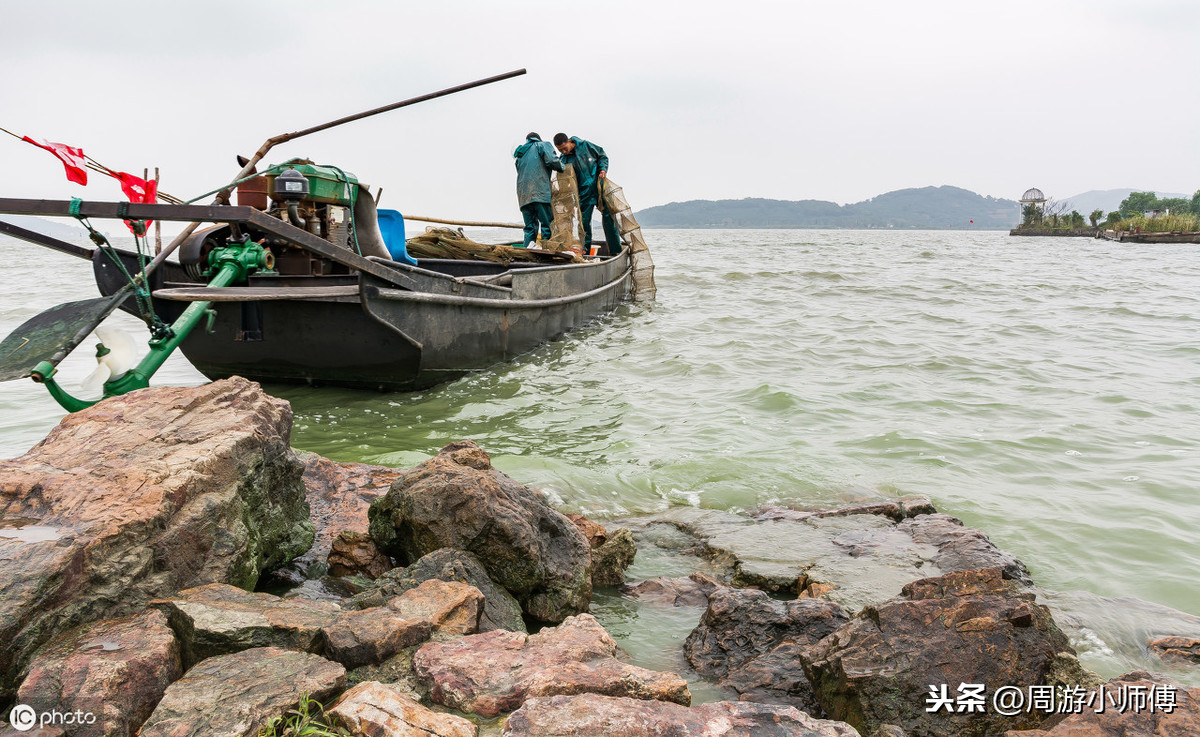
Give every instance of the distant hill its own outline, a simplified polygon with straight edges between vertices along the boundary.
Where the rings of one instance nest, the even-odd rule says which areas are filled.
[[[649,228],[758,228],[955,229],[1008,230],[1019,222],[1019,204],[1015,201],[982,196],[964,189],[949,186],[931,187],[891,191],[865,201],[842,206],[832,202],[815,200],[789,201],[752,198],[737,200],[693,200],[648,208],[635,213],[639,224]]]
[[[60,239],[68,242],[91,246],[87,230],[77,225],[75,220],[70,220],[69,223],[61,220],[52,220],[32,216],[0,214],[0,219],[13,225]],[[103,230],[103,226],[97,225],[96,228]]]
[[[1132,192],[1140,192],[1153,191],[1160,199],[1173,198],[1182,198],[1191,199],[1192,194],[1169,193],[1158,190],[1148,189],[1113,189],[1111,190],[1094,190],[1063,199],[1066,212],[1076,210],[1086,217],[1094,210],[1099,209],[1106,215],[1110,212],[1118,210],[1122,201]]]

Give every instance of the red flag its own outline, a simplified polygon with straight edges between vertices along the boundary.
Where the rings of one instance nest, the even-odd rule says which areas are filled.
[[[124,172],[114,172],[113,175],[120,181],[122,190],[132,203],[155,203],[157,198],[157,180],[146,180]],[[131,232],[137,233],[128,219],[125,223]],[[145,224],[147,228],[154,221],[146,221]]]
[[[87,185],[87,174],[85,168],[85,156],[81,149],[63,144],[42,140],[40,142],[23,135],[22,140],[44,149],[55,155],[64,164],[66,176],[70,181],[83,185]]]
[[[116,172],[115,175],[121,183],[122,190],[132,203],[152,203],[156,201],[156,194],[157,182],[153,180],[148,181],[123,172]]]

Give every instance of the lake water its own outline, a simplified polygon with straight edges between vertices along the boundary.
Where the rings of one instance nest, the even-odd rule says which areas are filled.
[[[774,502],[837,504],[920,492],[1021,558],[1064,619],[1084,618],[1076,643],[1088,665],[1110,675],[1144,661],[1142,634],[1171,621],[1186,629],[1199,613],[1200,525],[1200,262],[1195,245],[1133,245],[1069,238],[1014,238],[995,232],[647,230],[657,268],[658,302],[630,306],[512,362],[418,394],[389,394],[270,386],[295,407],[294,446],[340,460],[411,466],[453,440],[476,439],[507,474],[548,491],[565,509],[605,520],[688,504],[739,511]],[[88,263],[4,239],[0,243],[0,327],[6,332],[52,303],[95,296]],[[19,455],[41,439],[63,414],[42,388],[24,380],[0,385],[0,458]],[[602,608],[639,659],[653,665],[658,656],[614,599],[601,599]],[[178,357],[161,370],[156,383],[196,384],[204,379]],[[65,363],[62,373],[82,378],[95,362],[86,354]],[[692,622],[664,624],[661,643]],[[1130,597],[1181,611],[1178,615],[1136,601],[1101,597]]]

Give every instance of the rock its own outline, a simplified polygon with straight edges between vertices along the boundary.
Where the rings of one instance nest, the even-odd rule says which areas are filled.
[[[392,599],[428,580],[455,581],[472,585],[484,595],[484,610],[479,625],[480,632],[498,629],[519,632],[526,632],[519,603],[506,591],[489,578],[485,569],[473,554],[446,548],[430,553],[406,568],[389,570],[374,583],[374,587],[355,596],[346,603],[347,607],[383,606]]]
[[[813,711],[819,708],[799,657],[800,650],[812,645],[849,621],[847,613],[834,602],[811,599],[777,601],[761,591],[723,588],[713,593],[699,624],[684,642],[684,655],[699,674],[719,678],[719,684],[735,689],[741,699],[794,705],[806,711]]]
[[[686,577],[661,577],[649,579],[626,587],[623,592],[628,595],[645,601],[658,602],[674,606],[691,606],[706,607],[713,592],[725,587],[721,582],[701,572],[696,572]]]
[[[178,643],[163,614],[152,609],[137,615],[95,623],[60,635],[38,651],[17,694],[17,701],[40,712],[83,712],[92,715],[89,723],[73,726],[72,734],[80,736],[134,734],[151,713],[169,685],[184,674]]]
[[[393,567],[391,560],[379,550],[367,533],[344,531],[334,539],[328,558],[329,572],[331,576],[347,576],[360,575],[369,579],[375,579]]]
[[[591,550],[592,564],[592,586],[612,586],[624,584],[626,569],[633,563],[636,553],[636,548],[631,530],[622,528],[613,532],[605,542]]]
[[[898,523],[906,517],[899,502],[888,501],[856,503],[830,509],[797,509],[787,506],[771,505],[760,509],[751,515],[755,520],[782,520],[801,521],[814,518],[871,514],[882,516]]]
[[[464,718],[427,709],[393,688],[379,682],[362,682],[346,692],[327,710],[328,714],[336,718],[355,735],[367,737],[476,737],[477,727]]]
[[[1089,691],[1082,701],[1081,708],[1052,726],[1031,730],[1011,730],[1004,733],[1006,737],[1101,737],[1182,736],[1200,734],[1200,688],[1187,687],[1169,679],[1142,671],[1135,671],[1111,680],[1100,689]],[[1102,713],[1097,712],[1101,699],[1103,703]]]
[[[849,615],[835,602],[810,599],[779,601],[758,590],[724,588],[713,593],[699,624],[686,639],[683,646],[685,657],[699,674],[720,677],[751,659],[765,654],[785,640],[812,645],[849,621]]]
[[[407,619],[428,621],[437,632],[460,636],[478,632],[484,604],[483,594],[476,588],[464,583],[435,580],[426,581],[388,602],[387,608]]]
[[[272,719],[297,706],[304,695],[322,702],[344,689],[347,674],[342,666],[315,655],[272,647],[264,647],[209,658],[199,663],[168,688],[164,697],[140,731],[139,737],[183,737],[187,735],[210,737],[239,737],[256,734]]]
[[[354,668],[381,663],[404,649],[427,641],[433,630],[433,624],[427,620],[406,617],[383,607],[375,607],[367,609],[343,612],[332,622],[321,629],[324,653],[326,657],[342,664],[347,668]]]
[[[910,500],[904,504],[884,503],[829,510],[799,511],[776,507],[760,511],[756,519],[725,512],[691,508],[677,508],[650,518],[652,523],[668,522],[693,535],[704,544],[707,557],[730,568],[732,584],[808,598],[828,598],[851,610],[886,601],[898,595],[905,584],[954,570],[1000,565],[1014,578],[1027,583],[1028,574],[1018,560],[996,549],[981,532],[963,527],[959,521],[945,515],[919,515],[896,524],[892,518],[910,507],[913,511],[926,508],[923,502]]]
[[[826,715],[847,721],[867,735],[885,724],[897,725],[914,734],[993,734],[1007,729],[1037,727],[1041,717],[1035,713],[1006,718],[989,709],[979,713],[927,709],[931,685],[945,685],[953,698],[960,684],[983,684],[988,695],[1002,686],[1047,685],[1060,653],[1070,651],[1066,637],[1059,631],[1046,607],[1034,603],[1034,594],[1021,591],[1013,581],[1004,580],[1001,568],[958,572],[909,584],[904,590],[905,599],[866,608],[850,622],[816,644],[798,652]]]
[[[334,542],[342,532],[368,534],[368,508],[373,501],[385,494],[393,482],[403,474],[403,470],[384,466],[359,463],[339,463],[313,453],[302,452],[297,454],[298,459],[304,466],[303,479],[316,531],[315,541],[309,551],[295,561],[293,565],[302,576],[310,578],[319,576],[333,548]]]
[[[507,719],[503,734],[507,737],[589,737],[593,735],[620,735],[624,737],[734,737],[782,737],[786,735],[801,737],[858,737],[859,733],[848,724],[817,719],[793,707],[728,701],[709,703],[689,708],[675,703],[591,694],[530,698]]]
[[[574,524],[584,536],[588,543],[590,549],[594,549],[604,544],[608,538],[608,534],[604,526],[581,515],[577,514],[566,514],[565,516]]]
[[[929,497],[922,495],[915,494],[902,497],[898,500],[904,518],[910,518],[925,514],[936,514],[937,512]]]
[[[472,441],[449,444],[435,457],[415,467],[397,480],[386,495],[370,505],[370,532],[381,550],[403,562],[414,561],[440,548],[449,547],[474,553],[493,580],[513,594],[529,617],[546,622],[558,622],[575,613],[586,611],[591,597],[590,558],[587,540],[567,518],[551,508],[534,492],[491,467],[489,456]]]
[[[208,657],[268,646],[274,646],[314,653],[323,652],[322,629],[334,622],[342,611],[336,603],[284,598],[265,593],[248,592],[225,584],[211,584],[182,591],[174,598],[151,601],[152,606],[164,612],[181,642],[185,667],[190,668],[196,663]]]
[[[720,685],[733,689],[738,695],[739,700],[795,706],[805,712],[815,714],[824,714],[804,669],[801,653],[809,644],[786,639],[764,654],[750,659],[731,669],[719,680]]]
[[[931,545],[938,549],[933,561],[940,571],[949,572],[989,568],[1001,568],[1007,577],[1027,585],[1032,585],[1032,579],[1024,564],[1010,554],[1000,550],[979,530],[964,527],[960,520],[945,514],[923,514],[900,523],[899,529],[910,535],[914,541]]]
[[[314,535],[301,480],[302,467],[288,445],[292,414],[287,402],[267,396],[256,384],[237,377],[193,388],[150,388],[107,400],[66,417],[40,443],[22,457],[0,462],[0,522],[7,527],[23,526],[21,535],[0,537],[0,669],[0,702],[12,695],[17,674],[37,648],[57,634],[84,623],[136,613],[152,598],[167,596],[180,589],[217,581],[252,588],[262,572],[285,563],[310,547]]]
[[[1155,639],[1148,643],[1149,649],[1164,660],[1200,664],[1200,638],[1172,636]]]
[[[636,553],[636,548],[632,532],[626,529],[619,529],[610,534],[602,525],[577,514],[565,515],[584,536],[588,543],[591,551],[592,586],[616,586],[624,583],[624,572],[633,563]]]
[[[376,681],[385,683],[394,690],[417,702],[428,702],[428,687],[417,678],[413,665],[413,659],[419,646],[406,648],[377,665],[363,666],[349,671],[347,675],[348,682],[352,685],[369,681]]]
[[[413,659],[417,676],[430,685],[430,697],[434,703],[491,718],[517,708],[529,697],[566,694],[591,693],[689,703],[690,696],[685,680],[672,673],[659,673],[622,663],[615,658],[617,647],[609,635],[590,614],[582,614],[567,619],[557,627],[546,628],[534,635],[495,631],[469,636],[447,643],[429,643],[419,649]]]

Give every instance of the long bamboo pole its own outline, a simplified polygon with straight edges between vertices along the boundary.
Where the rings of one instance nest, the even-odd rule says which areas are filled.
[[[522,224],[477,221],[463,221],[433,218],[405,214],[404,220],[414,220],[418,221],[459,226],[489,227],[519,229],[525,228]]]

